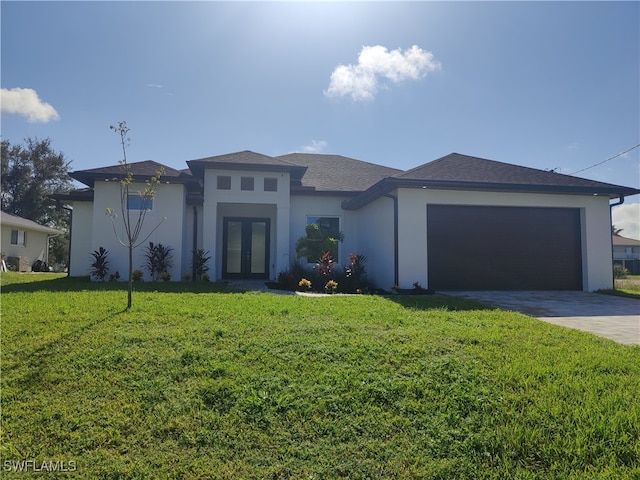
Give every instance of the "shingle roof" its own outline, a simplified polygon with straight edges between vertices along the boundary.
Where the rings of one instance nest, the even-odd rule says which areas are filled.
[[[401,170],[370,163],[338,155],[293,153],[276,157],[291,164],[302,166],[307,168],[302,180],[302,187],[313,187],[316,191],[357,192],[364,191],[383,178],[403,172]]]
[[[572,176],[485,159],[456,153],[453,153],[417,167],[396,176],[397,178],[439,181],[448,181],[493,184],[528,185],[572,187],[601,188],[608,186],[618,188],[618,186]]]
[[[640,246],[640,241],[638,240],[628,238],[618,235],[612,235],[612,242],[614,246]]]
[[[638,194],[640,190],[557,173],[504,163],[456,153],[453,153],[441,158],[382,180],[363,193],[343,204],[344,209],[358,209],[376,198],[397,188],[420,188],[466,190],[498,191],[592,195],[600,195],[615,198]]]
[[[288,171],[297,170],[296,166],[273,157],[249,151],[242,151],[233,153],[186,161],[194,175],[201,175],[203,170],[207,168],[212,168],[236,170],[254,170],[256,169],[268,171]]]
[[[144,179],[154,177],[160,168],[164,169],[164,173],[161,178],[162,181],[175,181],[182,182],[190,180],[192,176],[188,174],[151,160],[128,163],[134,179]],[[101,180],[115,178],[122,178],[126,175],[123,166],[119,164],[110,166],[72,172],[71,177],[93,188],[96,179]]]
[[[2,211],[0,213],[0,224],[8,226],[17,227],[21,229],[41,232],[55,235],[65,233],[59,230],[39,224],[31,220],[30,220]]]

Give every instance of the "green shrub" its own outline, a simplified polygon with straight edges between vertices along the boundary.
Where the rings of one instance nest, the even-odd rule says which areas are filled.
[[[149,241],[149,245],[146,249],[145,258],[146,258],[146,262],[144,266],[149,272],[153,281],[158,280],[160,274],[169,271],[173,264],[173,256],[171,247],[165,247],[162,243],[155,244]]]
[[[141,270],[137,269],[132,272],[132,280],[135,281],[142,281],[143,277],[143,273]]]
[[[210,252],[203,249],[192,250],[192,267],[194,270],[195,275],[194,280],[197,280],[198,278],[202,278],[203,274],[207,273],[209,269],[207,263],[211,258]]]
[[[90,276],[98,280],[103,281],[107,275],[109,270],[109,262],[107,259],[109,253],[104,247],[99,247],[99,249],[91,253],[91,257],[93,258],[93,262],[90,265]]]
[[[294,290],[298,289],[300,280],[304,278],[309,278],[310,273],[299,261],[295,261],[287,270],[283,271],[278,274],[277,282],[281,288],[289,290]]]
[[[619,279],[625,278],[629,275],[629,271],[621,264],[616,263],[613,268],[614,278]]]

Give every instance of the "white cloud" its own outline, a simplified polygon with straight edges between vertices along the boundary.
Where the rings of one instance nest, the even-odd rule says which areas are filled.
[[[39,122],[45,123],[50,121],[59,119],[59,115],[55,108],[49,104],[42,101],[35,90],[26,88],[18,88],[8,89],[0,88],[1,110],[3,113],[16,114],[26,117],[28,121],[32,123]]]
[[[440,62],[436,61],[432,53],[424,50],[415,45],[404,52],[400,49],[388,51],[386,47],[378,46],[364,46],[361,51],[356,65],[338,65],[331,75],[329,88],[323,92],[327,97],[339,97],[350,95],[354,101],[373,100],[384,79],[396,83],[409,79],[416,80],[425,77],[427,73],[441,68]]]
[[[327,146],[327,142],[323,140],[318,141],[314,140],[313,139],[311,145],[304,146],[300,149],[304,153],[321,153]]]
[[[623,229],[620,234],[625,237],[640,240],[640,203],[632,203],[628,204],[623,204],[612,209],[612,224],[619,229]]]

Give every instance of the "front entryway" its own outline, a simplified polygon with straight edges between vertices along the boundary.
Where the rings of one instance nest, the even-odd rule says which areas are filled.
[[[270,219],[260,218],[225,217],[223,224],[223,256],[222,273],[224,278],[269,278],[269,253]]]

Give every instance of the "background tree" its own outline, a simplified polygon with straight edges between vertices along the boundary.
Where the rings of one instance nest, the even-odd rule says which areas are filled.
[[[612,235],[616,236],[620,236],[620,233],[625,229],[621,228],[618,228],[614,225],[613,224],[611,228],[612,232]]]
[[[156,186],[160,183],[160,178],[164,173],[163,169],[158,170],[155,175],[145,182],[144,190],[137,192],[141,199],[141,204],[134,214],[128,207],[128,200],[130,192],[133,187],[133,173],[130,165],[127,161],[126,148],[131,140],[128,136],[129,129],[125,121],[120,121],[116,126],[112,125],[109,127],[119,135],[123,153],[123,159],[119,162],[123,170],[123,177],[120,181],[120,208],[124,230],[125,238],[120,237],[116,228],[115,223],[118,216],[112,208],[107,208],[106,214],[111,218],[114,228],[114,232],[119,243],[128,248],[128,285],[127,308],[131,308],[132,304],[133,278],[133,250],[145,242],[162,222],[158,223],[143,239],[139,241],[146,216],[154,196]]]
[[[69,213],[56,207],[56,202],[50,198],[51,194],[67,191],[73,186],[69,175],[70,165],[63,153],[54,151],[49,138],[42,140],[27,138],[24,145],[13,145],[7,140],[1,141],[1,155],[0,206],[3,211],[64,231],[64,235],[52,237],[49,264],[66,264],[68,257],[69,233]]]

